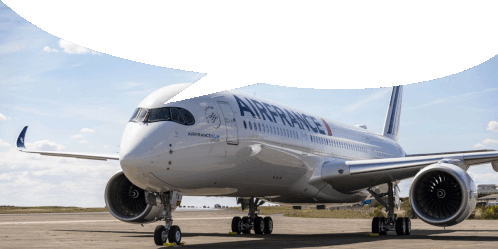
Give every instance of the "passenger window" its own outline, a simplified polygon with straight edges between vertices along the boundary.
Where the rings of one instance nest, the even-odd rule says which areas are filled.
[[[247,129],[247,125],[245,120],[244,119],[243,124],[245,129]]]
[[[171,117],[172,121],[182,124],[185,124],[185,121],[179,110],[176,108],[171,108],[170,113],[171,111]]]
[[[266,131],[264,123],[262,126],[263,130],[263,132],[267,132]]]
[[[185,119],[185,123],[188,125],[190,125],[194,124],[195,120],[192,114],[188,111],[184,109],[180,109],[181,114],[182,114]]]
[[[252,124],[249,120],[249,127],[251,131],[252,129]]]
[[[258,123],[259,131],[261,131],[261,127],[260,123]]]

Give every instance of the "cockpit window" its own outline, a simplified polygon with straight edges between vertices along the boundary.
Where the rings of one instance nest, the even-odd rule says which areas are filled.
[[[141,108],[137,108],[134,112],[132,116],[129,121],[130,122],[134,122],[136,118],[137,117],[139,112]]]
[[[147,113],[147,109],[141,108],[137,108],[133,114],[130,120],[130,122],[142,122],[144,119]]]
[[[152,122],[167,121],[171,120],[170,112],[169,108],[165,107],[167,108],[161,108],[153,109],[151,110],[149,115],[148,122]]]
[[[141,110],[137,117],[137,121],[139,122],[143,121],[147,114],[147,109],[141,109]]]
[[[171,117],[172,121],[182,124],[185,124],[185,121],[179,110],[176,108],[171,108]]]
[[[184,109],[180,109],[180,111],[183,116],[185,120],[185,122],[187,125],[191,125],[195,123],[195,120],[192,114],[188,111]]]
[[[195,123],[195,119],[193,115],[187,110],[182,108],[172,107],[165,107],[161,108],[149,109],[141,108],[137,108],[131,117],[130,122],[139,122],[150,123],[164,121],[173,121],[185,125],[192,125]]]

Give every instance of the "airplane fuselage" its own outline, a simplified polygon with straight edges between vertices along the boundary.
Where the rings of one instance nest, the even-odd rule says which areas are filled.
[[[168,98],[161,98],[160,89],[153,100],[144,100],[139,106],[139,110],[148,110],[167,107],[184,109],[191,113],[195,121],[188,124],[183,120],[172,120],[157,122],[149,122],[137,119],[128,123],[125,129],[120,148],[120,157],[122,169],[128,179],[141,188],[155,192],[163,192],[169,190],[180,190],[184,195],[260,197],[276,202],[298,203],[354,202],[362,200],[367,196],[362,192],[344,194],[336,191],[328,184],[319,179],[320,167],[325,162],[397,157],[404,157],[405,153],[399,145],[392,140],[359,127],[342,124],[305,112],[266,100],[234,91],[227,91],[168,104],[164,104]]]

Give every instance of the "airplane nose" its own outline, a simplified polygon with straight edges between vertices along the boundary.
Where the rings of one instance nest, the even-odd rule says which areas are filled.
[[[139,144],[127,144],[127,146],[123,149],[122,147],[120,150],[120,164],[123,171],[128,175],[135,175],[137,176],[142,173],[142,169],[141,165],[144,165],[145,158],[141,152],[140,151]]]
[[[120,150],[120,162],[122,170],[124,171],[126,175],[136,175],[146,173],[141,171],[145,170],[144,166],[147,165],[146,162],[149,157],[150,150],[147,152],[146,145],[146,134],[140,124],[133,123],[129,123],[126,127],[121,141]]]
[[[144,176],[150,173],[155,167],[159,167],[157,162],[158,158],[168,150],[168,139],[163,135],[168,133],[166,132],[168,128],[165,124],[156,123],[152,125],[147,125],[130,122],[127,125],[123,134],[120,147],[120,162],[123,172],[128,176],[139,174],[144,175]]]

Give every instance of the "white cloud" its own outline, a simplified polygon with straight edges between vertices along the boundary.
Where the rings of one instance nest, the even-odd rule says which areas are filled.
[[[0,203],[5,205],[34,206],[52,205],[63,206],[102,207],[105,205],[103,197],[104,190],[107,182],[112,175],[120,170],[119,163],[115,162],[111,162],[44,156],[33,154],[19,152],[14,147],[9,150],[4,152],[0,151],[0,164],[2,171],[0,174],[0,188],[3,192],[0,196]]]
[[[89,49],[72,43],[62,39],[59,41],[59,45],[63,50],[63,52],[70,54],[84,54],[88,53],[95,54],[101,54],[97,52]]]
[[[50,53],[54,52],[55,53],[59,52],[59,50],[54,48],[50,48],[49,46],[45,46],[42,51],[45,52]]]
[[[79,134],[74,135],[70,136],[70,138],[75,139],[83,138],[83,135]]]
[[[48,140],[43,140],[41,141],[37,141],[33,143],[26,143],[26,147],[29,149],[47,151],[59,151],[64,149],[66,147],[64,146]]]
[[[4,174],[0,174],[0,180],[5,181],[6,180],[10,180],[11,178],[12,177],[8,174],[2,173]]]
[[[100,148],[105,149],[107,149],[111,147],[108,145],[101,145]]]
[[[498,140],[487,138],[485,139],[480,143],[474,145],[473,147],[476,148],[484,148],[488,146],[498,145]]]
[[[492,131],[493,132],[498,133],[498,121],[490,121],[488,124],[487,129],[488,131]]]
[[[484,144],[480,143],[476,144],[472,147],[477,148],[485,148],[486,146]]]
[[[96,131],[94,129],[88,128],[83,128],[81,131],[81,133],[93,133]]]
[[[4,114],[0,113],[0,121],[4,121],[8,119],[7,118]]]
[[[127,90],[133,88],[140,86],[143,86],[144,84],[145,83],[129,82],[125,82],[127,83],[119,84],[118,86],[119,88]]]
[[[85,144],[89,142],[86,140],[82,140],[77,143],[81,144]]]
[[[464,94],[451,96],[437,99],[428,103],[417,106],[406,108],[403,110],[409,110],[422,108],[443,103],[450,103],[459,101],[466,100],[466,98],[471,97],[475,95],[492,92],[494,91],[498,91],[498,88],[488,88],[490,89],[481,90],[483,91],[470,92]]]
[[[495,139],[486,138],[488,139],[484,139],[482,142],[482,144],[487,145],[498,145],[498,140],[493,140]]]
[[[362,106],[379,99],[383,98],[383,97],[391,92],[391,90],[390,88],[386,88],[388,89],[374,94],[369,97],[358,102],[354,104],[350,105],[345,108],[345,110],[349,112],[357,109],[361,107]]]
[[[0,140],[0,147],[9,147],[10,145],[10,144],[6,142],[1,139]]]
[[[18,41],[14,41],[12,42],[8,42],[1,45],[0,46],[0,53],[12,53],[24,50],[25,48],[29,46],[30,45],[26,42]]]

